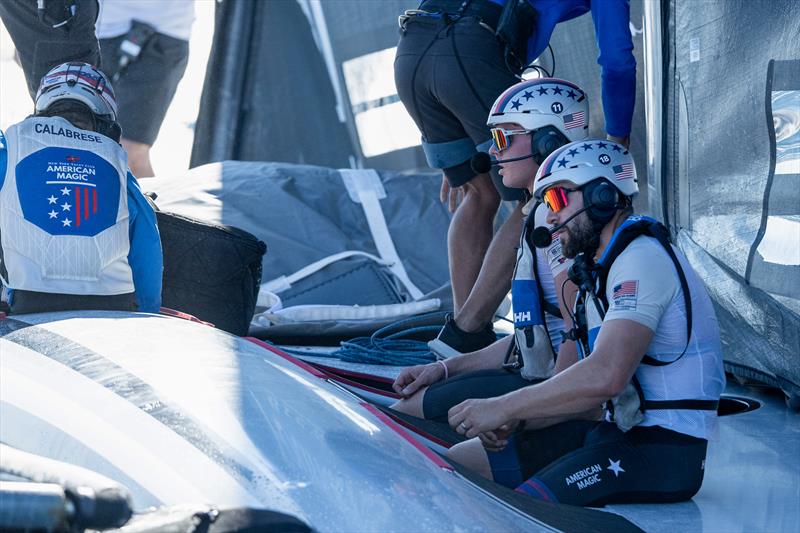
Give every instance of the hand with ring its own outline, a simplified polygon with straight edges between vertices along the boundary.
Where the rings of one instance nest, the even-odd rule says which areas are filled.
[[[505,415],[504,402],[498,398],[489,399],[469,399],[451,408],[448,413],[448,422],[456,432],[468,438],[472,438],[483,432],[496,430],[511,420]]]

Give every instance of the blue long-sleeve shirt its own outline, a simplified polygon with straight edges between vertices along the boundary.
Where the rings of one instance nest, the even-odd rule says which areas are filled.
[[[572,19],[591,11],[595,29],[595,34],[600,54],[597,61],[601,68],[602,99],[607,133],[617,137],[628,137],[630,133],[636,92],[636,63],[633,53],[633,43],[629,28],[630,16],[629,0],[528,0],[538,13],[537,22],[528,44],[528,61],[533,61],[547,48],[556,24]],[[505,4],[506,0],[490,0],[500,5]]]
[[[139,311],[157,313],[161,306],[161,297],[163,266],[163,256],[155,213],[144,196],[134,176],[128,171],[127,176],[127,188],[129,220],[129,236],[130,246],[128,261],[131,268],[137,304]],[[7,171],[8,157],[4,135],[0,130],[0,190],[3,185]]]

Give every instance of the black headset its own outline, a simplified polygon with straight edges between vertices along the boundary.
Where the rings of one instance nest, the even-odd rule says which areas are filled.
[[[604,178],[600,178],[592,181],[581,187],[583,195],[584,206],[588,206],[587,214],[592,221],[605,225],[612,219],[618,209],[625,205],[617,188]]]
[[[548,156],[554,151],[570,142],[564,134],[552,125],[548,125],[533,131],[531,135],[531,153],[534,154],[533,158],[540,166]]]

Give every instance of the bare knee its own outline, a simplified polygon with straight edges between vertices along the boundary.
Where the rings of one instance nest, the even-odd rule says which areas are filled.
[[[447,458],[476,472],[489,480],[493,479],[491,468],[486,451],[478,438],[474,438],[467,441],[462,442],[450,448],[446,453]]]
[[[406,414],[420,418],[424,418],[423,400],[425,392],[427,391],[427,386],[426,388],[421,389],[409,398],[405,398],[400,400],[391,406],[391,409]]]
[[[492,182],[492,178],[487,174],[479,174],[464,185],[464,205],[471,205],[476,211],[485,211],[493,216],[500,205],[500,195]]]

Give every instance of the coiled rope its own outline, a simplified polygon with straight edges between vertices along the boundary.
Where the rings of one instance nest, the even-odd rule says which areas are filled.
[[[400,366],[408,366],[433,362],[437,360],[428,347],[427,342],[414,339],[424,335],[432,339],[440,331],[444,322],[445,312],[437,311],[400,320],[380,328],[368,337],[359,337],[340,343],[340,348],[332,352],[323,352],[294,350],[283,347],[281,349],[293,355],[336,358],[346,362]]]

